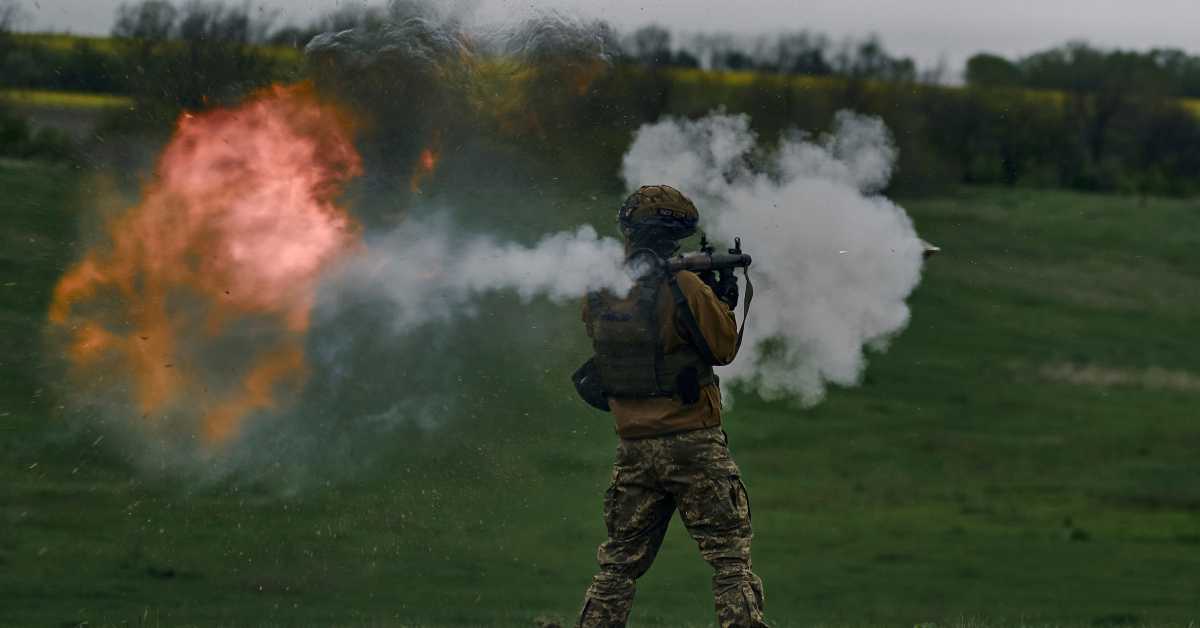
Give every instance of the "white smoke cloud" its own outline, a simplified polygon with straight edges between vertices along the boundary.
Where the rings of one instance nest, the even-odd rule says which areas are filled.
[[[906,299],[919,282],[923,247],[905,210],[875,192],[887,185],[897,154],[887,129],[879,119],[840,111],[830,136],[814,139],[798,136],[783,140],[758,171],[750,170],[749,159],[758,156],[758,143],[747,116],[718,113],[696,121],[668,120],[641,127],[624,159],[622,173],[628,188],[660,182],[678,187],[698,202],[707,234],[721,242],[742,236],[745,250],[755,258],[750,274],[757,290],[741,355],[721,375],[750,384],[765,398],[795,397],[808,406],[822,400],[827,383],[847,386],[857,384],[865,367],[864,347],[882,349],[910,320]]]
[[[642,184],[665,183],[677,186],[699,201],[707,234],[725,243],[740,235],[756,261],[751,271],[757,292],[741,355],[722,375],[751,385],[765,398],[794,398],[809,406],[822,400],[827,383],[848,386],[858,384],[866,364],[865,347],[880,349],[909,322],[906,299],[919,282],[923,246],[904,210],[875,192],[887,184],[897,155],[889,134],[881,120],[843,112],[836,117],[833,134],[815,140],[799,135],[783,140],[755,170],[748,163],[761,152],[747,116],[716,114],[697,121],[668,120],[640,128],[623,162],[622,174],[630,189]],[[329,311],[355,293],[392,305],[390,323],[397,334],[409,334],[426,324],[472,315],[479,299],[492,292],[513,290],[525,301],[540,297],[566,303],[599,288],[624,293],[633,285],[624,263],[623,243],[599,236],[590,225],[546,236],[529,246],[485,236],[463,237],[455,233],[449,218],[412,218],[385,236],[370,238],[364,251],[338,272],[322,295]]]
[[[612,238],[600,238],[593,227],[585,224],[573,232],[553,233],[528,246],[484,236],[456,239],[446,220],[413,218],[385,236],[369,240],[366,250],[345,266],[330,282],[334,289],[322,292],[327,302],[344,300],[347,292],[358,292],[384,299],[394,307],[392,320],[396,333],[407,333],[424,324],[472,313],[473,302],[489,292],[513,290],[525,301],[544,296],[558,303],[578,298],[592,290],[607,289],[624,295],[634,283],[625,269],[623,244]]]

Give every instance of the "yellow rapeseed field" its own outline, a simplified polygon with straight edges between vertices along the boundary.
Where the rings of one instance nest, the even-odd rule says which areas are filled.
[[[132,99],[125,96],[110,94],[60,91],[15,89],[0,91],[0,100],[13,105],[64,109],[106,109],[126,107],[132,106]]]

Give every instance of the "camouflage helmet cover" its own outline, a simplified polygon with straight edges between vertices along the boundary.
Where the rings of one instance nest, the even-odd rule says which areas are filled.
[[[695,233],[699,217],[699,213],[694,203],[678,190],[668,185],[649,185],[640,187],[626,198],[618,213],[618,219],[623,235],[632,239],[640,235],[673,240],[680,240]]]

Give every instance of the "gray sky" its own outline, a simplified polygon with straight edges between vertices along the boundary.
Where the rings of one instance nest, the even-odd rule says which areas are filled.
[[[890,51],[914,57],[925,67],[945,58],[952,69],[959,69],[967,57],[981,49],[1013,56],[1043,49],[1071,39],[1086,39],[1099,45],[1139,48],[1176,47],[1200,54],[1196,25],[1200,23],[1200,0],[937,0],[462,0],[479,6],[480,20],[503,19],[539,7],[563,9],[608,20],[623,29],[650,22],[664,23],[681,32],[722,30],[753,33],[807,28],[838,38],[878,33]],[[118,0],[18,0],[31,18],[26,28],[100,34],[108,32]],[[252,0],[254,6],[282,10],[282,21],[301,23],[328,9],[347,4],[361,4],[364,0]]]

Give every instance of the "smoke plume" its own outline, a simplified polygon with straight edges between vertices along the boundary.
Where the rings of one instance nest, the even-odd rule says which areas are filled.
[[[859,382],[866,363],[864,347],[882,349],[910,320],[905,300],[920,280],[922,245],[905,211],[877,193],[888,182],[897,155],[889,134],[881,120],[841,111],[837,116],[832,134],[817,139],[795,134],[765,156],[745,115],[714,114],[696,121],[668,120],[641,127],[624,159],[622,173],[628,188],[661,182],[674,185],[694,196],[701,208],[703,226],[711,238],[730,242],[738,235],[755,260],[751,273],[757,290],[741,355],[722,374],[752,385],[765,398],[795,397],[809,406],[822,400],[827,382],[848,387]],[[752,170],[752,159],[761,163]]]
[[[419,198],[430,165],[452,149],[462,157],[499,136],[536,137],[565,123],[562,117],[579,108],[577,101],[610,66],[613,34],[604,23],[579,20],[554,12],[536,12],[507,25],[476,25],[461,14],[424,2],[391,2],[383,20],[366,23],[355,28],[315,36],[304,49],[309,73],[322,93],[354,112],[366,131],[357,141],[366,168],[356,213],[370,227],[395,226]]]
[[[49,322],[51,345],[65,364],[64,397],[88,426],[124,436],[131,462],[154,470],[220,478],[235,474],[303,479],[371,461],[396,434],[465,433],[526,405],[569,407],[568,370],[586,357],[587,343],[573,305],[591,289],[627,290],[632,283],[623,266],[623,244],[586,224],[616,211],[615,179],[542,152],[553,147],[548,130],[601,128],[622,116],[588,100],[609,67],[612,33],[604,26],[545,13],[501,28],[481,29],[428,3],[396,2],[382,21],[315,38],[306,49],[311,83],[273,87],[236,106],[182,117],[140,199],[114,215],[57,287]],[[695,122],[666,120],[637,131],[622,168],[626,184],[667,183],[697,199],[710,235],[723,241],[744,237],[758,291],[743,354],[725,373],[767,395],[816,403],[827,383],[853,385],[864,368],[863,346],[880,347],[908,321],[905,299],[919,280],[922,248],[904,211],[875,193],[886,184],[896,155],[880,121],[842,113],[828,138],[791,137],[770,152],[760,148],[746,117],[717,114]]]
[[[322,297],[327,308],[336,309],[339,303],[368,300],[388,309],[393,334],[410,333],[431,322],[465,319],[473,315],[475,302],[490,293],[512,290],[525,302],[544,296],[558,303],[577,299],[591,290],[607,289],[617,293],[626,293],[633,283],[623,266],[624,252],[622,243],[612,238],[600,238],[593,227],[586,224],[574,232],[553,233],[530,247],[488,236],[456,237],[443,214],[439,219],[414,219],[368,244],[367,250],[330,279]]]

